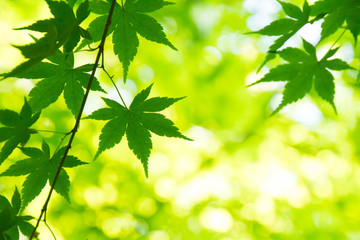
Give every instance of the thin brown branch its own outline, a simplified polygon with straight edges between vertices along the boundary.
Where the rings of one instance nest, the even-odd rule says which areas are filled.
[[[79,112],[77,116],[75,124],[73,130],[71,131],[71,135],[63,156],[59,165],[52,184],[47,197],[43,206],[41,210],[40,215],[34,228],[32,233],[29,238],[29,240],[32,240],[35,235],[36,235],[36,231],[43,216],[46,213],[49,202],[63,165],[71,146],[76,133],[79,127],[81,118],[90,90],[99,62],[101,55],[103,51],[105,42],[107,35],[108,30],[110,25],[116,2],[116,0],[112,0],[112,3],[109,12],[105,28],[102,37],[98,50],[98,51],[92,71],[86,90],[85,94],[83,98]]]

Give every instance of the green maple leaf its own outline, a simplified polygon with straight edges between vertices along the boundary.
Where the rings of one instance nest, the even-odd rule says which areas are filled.
[[[312,15],[325,15],[324,20],[322,24],[321,40],[322,40],[334,33],[340,28],[343,27],[345,21],[347,26],[354,38],[356,44],[357,40],[357,36],[359,35],[360,23],[360,1],[346,0],[342,1],[332,0],[323,0],[321,1],[316,1],[313,6],[311,6],[312,11]]]
[[[4,160],[8,157],[19,144],[25,145],[28,141],[31,134],[36,133],[36,131],[29,128],[40,118],[40,112],[33,114],[30,106],[25,98],[25,102],[19,114],[11,110],[0,110],[0,123],[6,126],[0,128],[0,142],[6,141],[2,148],[0,152],[0,166]]]
[[[333,59],[329,60],[336,52],[339,48],[330,50],[321,60],[317,60],[315,47],[303,39],[303,45],[305,52],[296,48],[286,48],[278,52],[279,56],[288,62],[287,64],[280,65],[272,69],[260,80],[250,85],[251,86],[262,82],[283,81],[287,81],[283,94],[283,100],[271,115],[275,114],[288,104],[295,102],[303,98],[311,89],[314,84],[315,90],[321,98],[331,104],[331,105],[336,113],[336,108],[334,102],[335,89],[334,78],[329,70],[334,70],[338,71],[352,68],[347,63],[339,59]]]
[[[20,214],[21,202],[21,198],[19,192],[16,187],[11,200],[11,204],[4,196],[0,195],[0,239],[19,239],[19,229],[24,236],[30,236],[34,227],[28,221],[34,218],[30,216],[21,216]]]
[[[137,49],[139,44],[138,34],[148,40],[166,45],[175,50],[177,50],[171,42],[167,38],[161,25],[152,17],[146,14],[162,8],[163,7],[172,3],[161,0],[127,0],[123,6],[116,4],[111,25],[107,34],[113,33],[114,52],[118,57],[123,67],[123,80],[126,81],[129,67],[134,58],[137,53]],[[88,43],[100,41],[107,17],[106,15],[100,16],[90,23],[88,31],[92,40],[90,42],[87,38],[80,47],[83,47]],[[110,3],[102,1],[90,1],[90,7],[93,12],[100,14],[107,14],[110,7]]]
[[[24,57],[29,59],[23,63],[22,63],[9,72],[1,75],[4,79],[8,77],[15,77],[27,71],[42,61],[42,60],[55,53],[59,47],[63,46],[64,52],[67,53],[71,52],[76,46],[80,40],[80,36],[86,35],[86,31],[79,26],[87,17],[90,14],[88,0],[85,0],[78,8],[75,16],[71,7],[66,2],[50,0],[45,0],[54,18],[40,20],[28,26],[15,29],[18,30],[28,30],[45,33],[44,37],[34,41],[36,42],[22,46],[13,46],[19,49]]]
[[[42,149],[29,147],[25,148],[21,148],[21,151],[30,158],[18,161],[12,165],[4,172],[0,174],[0,176],[17,176],[28,175],[23,185],[22,192],[22,209],[24,209],[35,197],[39,195],[41,191],[45,186],[48,180],[51,186],[57,170],[66,147],[59,149],[51,158],[49,145],[43,140]],[[54,189],[58,193],[70,202],[69,194],[70,182],[69,177],[64,168],[70,168],[81,165],[86,164],[86,163],[73,156],[67,156]]]
[[[309,23],[310,9],[308,2],[305,0],[303,5],[302,10],[297,6],[293,4],[284,2],[277,0],[281,5],[284,12],[289,18],[284,18],[278,19],[274,21],[267,26],[259,30],[254,32],[249,33],[255,33],[263,35],[272,36],[279,36],[269,48],[268,53],[264,61],[259,68],[258,71],[269,61],[274,58],[275,58],[275,54],[277,50],[283,46],[287,40],[288,40],[300,30],[305,24]]]
[[[160,136],[183,138],[187,140],[191,140],[180,133],[178,128],[174,126],[174,123],[161,114],[155,112],[164,110],[182,98],[177,98],[157,97],[148,99],[152,85],[137,94],[129,108],[125,107],[113,100],[103,98],[104,102],[110,107],[99,109],[86,118],[100,120],[109,120],[102,129],[99,139],[99,147],[94,158],[95,159],[104,151],[113,147],[121,141],[122,137],[126,134],[129,147],[141,162],[144,168],[146,176],[148,176],[148,160],[152,146],[151,136],[150,131]]]
[[[66,55],[58,51],[56,54],[49,57],[50,62],[41,62],[25,73],[16,76],[29,79],[41,79],[29,93],[30,98],[29,103],[34,111],[38,111],[48,106],[57,100],[63,91],[64,92],[64,96],[67,106],[75,117],[78,114],[82,100],[84,96],[84,90],[87,86],[90,76],[87,72],[91,71],[93,67],[93,64],[89,64],[74,68],[74,57],[72,52]],[[91,89],[93,90],[105,92],[101,87],[96,78],[95,77]]]
[[[275,51],[279,49],[282,45],[302,27],[309,22],[310,8],[307,1],[305,0],[303,6],[302,10],[297,6],[290,3],[286,3],[281,1],[278,1],[281,5],[284,12],[290,18],[286,18],[278,19],[274,21],[264,28],[257,31],[250,33],[255,33],[263,35],[272,36],[282,36],[278,38],[270,48],[269,51]]]

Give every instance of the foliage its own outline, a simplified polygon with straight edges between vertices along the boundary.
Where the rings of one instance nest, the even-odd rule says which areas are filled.
[[[30,106],[25,97],[25,102],[19,114],[11,110],[0,110],[0,122],[7,127],[0,128],[0,142],[6,141],[1,150],[0,155],[0,165],[13,151],[19,144],[24,145],[28,142],[31,134],[35,134],[37,131],[29,128],[38,120],[40,116],[40,112],[33,114]]]
[[[338,59],[327,60],[337,52],[338,48],[332,49],[333,45],[331,47],[322,59],[318,60],[316,54],[316,48],[309,43],[303,40],[303,47],[307,53],[295,48],[288,48],[278,51],[284,44],[306,24],[312,24],[317,21],[324,20],[321,26],[322,27],[321,36],[319,43],[341,28],[345,20],[347,24],[345,30],[351,31],[356,44],[360,23],[359,10],[360,4],[356,1],[349,1],[343,2],[328,0],[318,1],[312,6],[305,0],[303,6],[302,10],[297,6],[290,3],[279,1],[285,14],[291,18],[284,18],[273,21],[271,24],[253,33],[271,36],[280,36],[270,47],[267,55],[262,67],[277,55],[291,64],[281,65],[273,69],[263,78],[252,85],[263,82],[274,81],[288,81],[284,89],[282,101],[272,114],[274,114],[281,110],[285,105],[295,102],[302,98],[309,92],[313,85],[313,80],[315,89],[319,96],[326,101],[331,104],[336,113],[336,108],[334,102],[335,88],[334,77],[326,68],[337,71],[341,70],[352,69],[347,63]],[[310,20],[311,15],[316,17]]]
[[[45,0],[53,17],[16,29],[34,31],[33,43],[15,46],[27,60],[1,76],[0,84],[13,84],[14,78],[34,82],[19,113],[9,109],[0,110],[0,142],[4,142],[0,154],[0,165],[7,168],[0,173],[0,182],[4,178],[5,194],[0,196],[0,239],[19,239],[19,231],[31,239],[36,237],[40,221],[50,228],[47,219],[67,239],[224,239],[356,239],[359,219],[352,209],[360,197],[350,189],[356,189],[357,172],[349,170],[358,166],[352,162],[358,152],[359,118],[352,119],[350,128],[346,119],[337,119],[337,124],[327,123],[331,131],[315,132],[281,116],[268,118],[268,103],[273,94],[253,95],[254,87],[245,89],[239,80],[248,78],[248,73],[260,65],[259,72],[266,64],[270,69],[261,79],[248,86],[269,82],[286,82],[281,103],[274,109],[273,115],[289,104],[317,93],[319,99],[324,100],[341,116],[346,108],[335,99],[336,78],[342,79],[342,73],[353,76],[357,62],[342,58],[340,42],[352,41],[355,52],[360,25],[359,2],[353,1],[318,0],[310,6],[306,0],[299,6],[295,3],[277,1],[282,9],[281,17],[260,30],[251,32],[276,38],[269,48],[262,64],[258,63],[257,55],[249,37],[243,35],[230,52],[220,41],[232,29],[230,41],[239,36],[236,31],[246,32],[245,18],[247,10],[239,9],[238,1],[223,2],[220,8],[215,1],[185,1],[176,5],[163,0],[126,0],[122,1],[98,0]],[[302,28],[322,21],[319,41],[315,45],[301,37],[302,47],[288,45],[289,41],[297,37]],[[191,101],[184,101],[174,114],[169,107],[183,98],[149,97],[151,92],[188,92]],[[22,213],[42,200],[42,192],[49,181],[49,193],[37,219]],[[92,104],[100,95],[106,107],[97,106],[87,117],[82,117],[90,91]],[[135,171],[137,163],[130,161],[133,153],[138,158],[150,183]],[[176,140],[165,141],[150,134],[188,140],[197,139],[192,146]],[[5,198],[9,186],[22,184],[21,195],[16,187],[11,202]],[[149,69],[154,69],[157,89],[148,84]],[[66,200],[53,201],[48,209],[49,202],[53,189]],[[184,136],[173,122],[192,127]],[[357,97],[358,82],[345,78]],[[250,51],[239,55],[232,54],[243,42],[249,43],[240,51]],[[91,140],[99,134],[98,149],[93,151]],[[70,169],[87,163],[87,158],[95,161],[78,171]],[[169,34],[176,33],[176,45],[180,51],[171,43]],[[135,96],[129,105],[124,96],[130,92]],[[86,119],[107,121],[102,128],[96,123]],[[84,59],[94,58],[93,52],[98,52],[94,62],[84,63]],[[214,5],[222,17],[211,16]],[[122,140],[127,142],[130,154],[123,144],[112,150]],[[136,95],[136,86],[148,85]],[[115,91],[122,103],[112,100]],[[332,134],[336,127],[340,128],[335,138]],[[328,49],[322,57],[320,49],[324,47]],[[116,63],[107,49],[112,49]],[[50,131],[46,121],[54,124]],[[95,77],[95,71],[104,70]],[[40,238],[46,234],[41,229]],[[167,6],[166,11],[157,11]],[[154,144],[154,154],[150,156]],[[87,156],[94,151],[95,156]],[[116,75],[122,76],[119,82]],[[169,120],[168,115],[177,121]]]
[[[94,158],[96,159],[104,150],[111,148],[116,144],[120,142],[124,134],[126,133],[129,147],[142,162],[146,176],[148,176],[148,160],[152,146],[150,131],[160,136],[175,137],[191,140],[180,133],[177,127],[175,127],[173,122],[162,115],[154,112],[161,111],[167,108],[174,103],[183,98],[175,98],[159,97],[147,99],[150,93],[152,85],[151,85],[136,96],[129,108],[125,107],[113,100],[105,98],[103,98],[104,102],[111,108],[102,108],[92,113],[88,118],[99,120],[109,120],[102,130],[100,137],[99,148]]]
[[[16,187],[11,200],[11,204],[4,196],[0,195],[0,239],[19,239],[19,231],[26,236],[30,236],[32,231],[35,228],[28,221],[33,219],[33,216],[20,216],[21,210],[20,212],[22,202],[19,191]]]

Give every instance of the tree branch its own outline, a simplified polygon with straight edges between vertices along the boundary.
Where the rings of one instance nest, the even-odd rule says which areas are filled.
[[[105,42],[107,35],[108,30],[110,25],[116,2],[116,0],[112,0],[112,2],[105,27],[100,44],[98,48],[98,52],[95,61],[89,81],[86,90],[85,94],[83,98],[79,112],[77,116],[76,121],[74,127],[71,132],[71,135],[63,156],[59,165],[57,171],[50,189],[46,200],[41,210],[41,212],[36,224],[31,235],[30,234],[29,240],[32,240],[35,235],[36,235],[36,231],[43,216],[46,213],[49,202],[60,173],[71,146],[76,133],[78,130],[81,118],[90,90],[99,62],[101,56],[103,51]]]

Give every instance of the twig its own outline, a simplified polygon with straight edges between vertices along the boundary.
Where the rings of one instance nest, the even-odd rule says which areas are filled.
[[[52,184],[47,197],[43,206],[41,210],[40,215],[34,228],[32,233],[29,238],[29,240],[32,240],[36,233],[36,231],[43,216],[47,209],[51,196],[60,173],[65,160],[70,149],[74,138],[79,126],[81,118],[90,90],[97,68],[104,46],[107,35],[108,30],[110,25],[116,2],[116,0],[112,0],[112,2],[105,27],[99,47],[99,48],[92,71],[86,90],[85,94],[83,98],[79,112],[77,116],[75,124],[73,130],[71,131],[71,135],[63,156],[59,165]]]
[[[110,76],[110,75],[105,68],[103,64],[101,67],[101,68],[106,74],[112,83],[116,90],[125,108],[128,108],[118,88],[113,80],[113,76]]]

